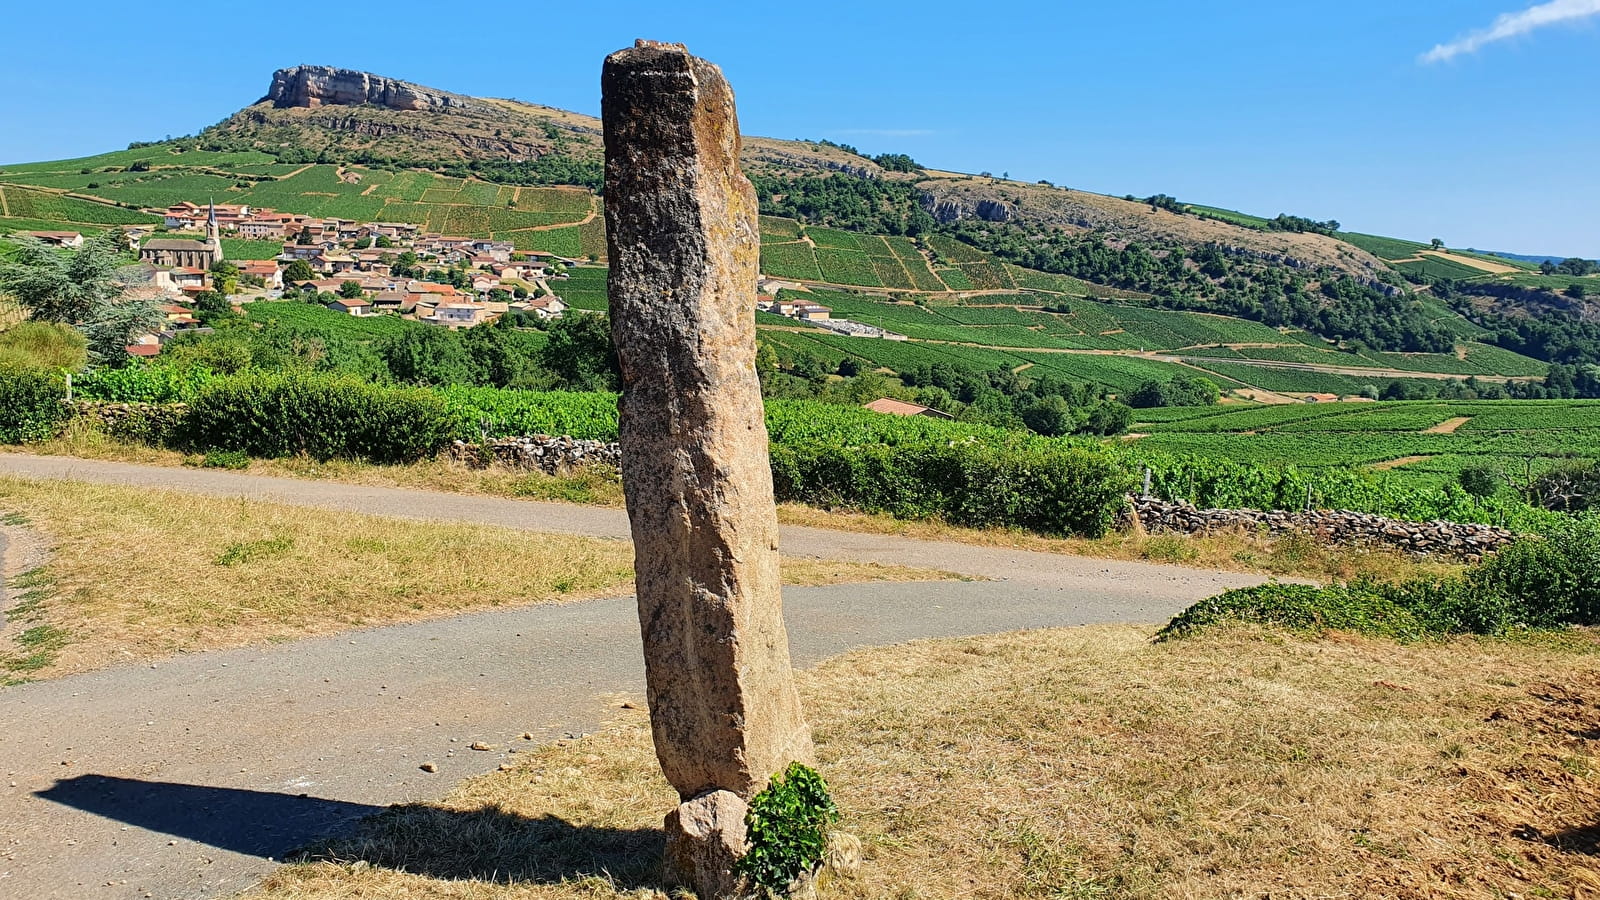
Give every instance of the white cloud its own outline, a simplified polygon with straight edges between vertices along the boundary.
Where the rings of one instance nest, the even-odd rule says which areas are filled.
[[[1475,52],[1487,44],[1516,37],[1544,27],[1600,15],[1600,0],[1551,0],[1521,11],[1502,14],[1488,27],[1470,33],[1454,41],[1436,46],[1419,58],[1421,63],[1434,63],[1448,61],[1459,55]]]

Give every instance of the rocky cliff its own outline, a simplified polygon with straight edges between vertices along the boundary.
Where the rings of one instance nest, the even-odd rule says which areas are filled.
[[[324,66],[302,65],[275,71],[267,99],[277,108],[370,105],[399,110],[451,110],[484,109],[482,105],[470,98],[359,71]]]

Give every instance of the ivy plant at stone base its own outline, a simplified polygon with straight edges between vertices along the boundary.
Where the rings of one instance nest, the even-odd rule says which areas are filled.
[[[751,799],[746,817],[749,850],[737,863],[737,872],[771,896],[786,896],[797,882],[820,869],[827,847],[827,828],[839,820],[840,814],[821,775],[810,767],[794,761],[783,772],[773,776],[769,786]]]

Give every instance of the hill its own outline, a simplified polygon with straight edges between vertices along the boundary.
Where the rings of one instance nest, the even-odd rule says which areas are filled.
[[[923,298],[938,305],[984,305],[986,293],[1018,315],[1075,298],[1232,316],[1309,338],[1189,341],[1191,320],[1173,318],[1165,340],[1132,342],[1111,352],[1155,352],[1214,361],[1213,375],[1265,390],[1354,392],[1345,377],[1369,380],[1409,372],[1442,377],[1538,377],[1541,363],[1481,344],[1491,334],[1412,286],[1450,278],[1505,283],[1507,292],[1543,290],[1545,276],[1502,258],[1332,230],[1305,219],[1281,222],[1159,196],[1141,200],[924,168],[905,156],[871,158],[838,144],[746,137],[743,157],[763,204],[763,272],[803,289],[867,291],[880,302]],[[154,213],[179,200],[243,203],[316,216],[417,223],[426,230],[510,240],[519,249],[601,261],[607,251],[597,196],[603,162],[599,119],[517,99],[472,97],[367,73],[321,66],[297,66],[274,73],[265,97],[194,136],[79,159],[0,166],[0,231],[70,227],[81,231],[160,222]],[[986,349],[1054,351],[1063,339],[1060,328],[1015,324],[1012,331],[952,321],[964,344]],[[272,256],[273,245],[231,242],[234,258]],[[875,325],[895,318],[867,305],[863,320]],[[1504,299],[1491,299],[1468,310],[1493,316]]]

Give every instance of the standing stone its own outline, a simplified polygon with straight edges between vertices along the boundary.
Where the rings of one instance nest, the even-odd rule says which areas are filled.
[[[685,804],[668,817],[668,861],[680,861],[677,875],[707,898],[732,894],[731,859],[712,845],[743,846],[743,804],[788,762],[812,758],[812,744],[795,691],[781,606],[775,508],[760,388],[756,373],[753,311],[758,273],[759,239],[756,196],[739,168],[740,140],[732,92],[717,66],[691,56],[682,45],[642,41],[607,58],[602,75],[610,311],[624,388],[619,421],[623,480],[635,549],[636,582],[654,741],[662,770]]]

